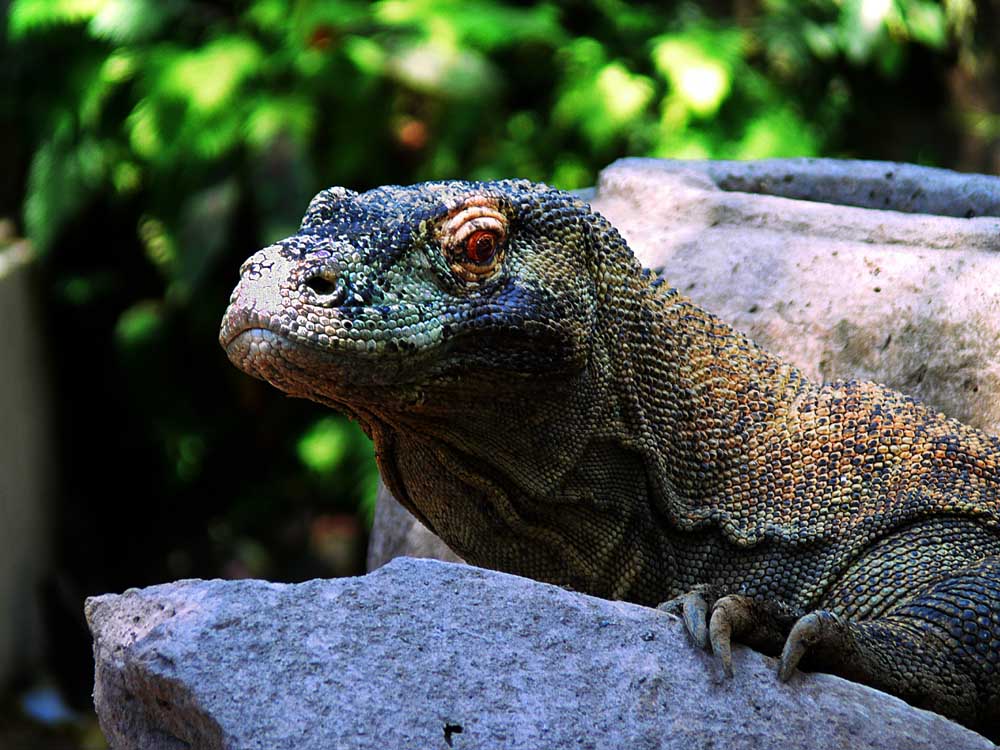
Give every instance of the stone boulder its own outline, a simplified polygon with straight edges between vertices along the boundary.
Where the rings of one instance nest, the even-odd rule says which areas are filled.
[[[645,266],[661,270],[671,284],[818,381],[856,378],[884,383],[971,425],[1000,435],[1000,178],[904,164],[826,159],[781,159],[750,162],[623,159],[606,168],[586,198],[619,229]],[[454,554],[383,491],[378,502],[392,508],[381,513],[373,529],[369,570],[392,558],[386,552],[447,558]]]
[[[366,565],[369,571],[373,571],[397,557],[429,558],[452,562],[463,562],[443,541],[424,526],[395,499],[379,478],[376,502],[376,509],[367,551]]]
[[[968,424],[1000,435],[1000,178],[888,163],[827,160],[777,160],[759,163],[671,161],[627,158],[603,170],[592,205],[616,226],[645,265],[662,270],[668,281],[702,305],[819,381],[855,378],[880,382],[911,395]],[[947,210],[947,216],[905,212],[918,208]],[[811,197],[807,200],[787,199],[783,194]],[[975,218],[953,218],[957,211]],[[870,194],[870,206],[859,207]]]
[[[775,660],[738,646],[734,652],[735,678],[726,680],[716,659],[691,647],[679,618],[641,606],[597,599],[514,576],[435,561],[400,559],[365,577],[282,585],[255,581],[185,581],[88,599],[85,612],[93,634],[96,665],[95,702],[103,731],[114,750],[331,750],[335,748],[689,748],[693,747],[833,749],[991,748],[987,739],[945,719],[870,688],[824,674],[796,674],[786,685],[777,681]]]

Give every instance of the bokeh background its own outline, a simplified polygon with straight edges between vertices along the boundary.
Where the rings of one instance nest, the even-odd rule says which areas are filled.
[[[261,577],[284,581],[360,573],[376,478],[370,446],[356,427],[312,404],[291,400],[230,366],[215,337],[240,262],[259,247],[293,232],[312,194],[329,185],[365,188],[431,179],[525,177],[571,189],[593,184],[600,169],[619,156],[752,159],[806,155],[885,159],[1000,174],[1000,0],[720,0],[712,2],[514,2],[510,0],[245,0],[14,0],[0,5],[0,253],[29,258],[32,295],[26,306],[43,353],[51,438],[45,456],[45,498],[0,498],[0,513],[14,501],[46,503],[44,565],[30,589],[39,597],[38,642],[0,680],[0,747],[102,747],[87,709],[92,678],[89,639],[81,613],[84,596],[185,577]],[[11,617],[19,602],[0,600],[0,618]]]

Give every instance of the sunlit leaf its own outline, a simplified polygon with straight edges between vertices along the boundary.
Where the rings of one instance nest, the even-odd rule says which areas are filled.
[[[123,349],[129,350],[148,345],[161,329],[163,322],[163,313],[161,303],[157,300],[147,300],[136,304],[126,310],[119,316],[115,330],[115,336],[118,343]]]
[[[481,98],[492,94],[497,87],[498,77],[487,59],[476,51],[456,48],[440,43],[429,41],[402,48],[387,58],[386,71],[402,84],[417,91],[449,98]]]
[[[8,32],[11,38],[16,39],[33,32],[54,26],[79,23],[87,21],[94,17],[109,0],[14,0],[10,7],[8,18]]]
[[[152,159],[160,155],[166,149],[166,140],[160,128],[157,118],[157,113],[152,101],[145,99],[138,103],[125,121],[131,147],[136,154],[147,159]]]
[[[168,164],[197,159],[215,160],[240,144],[247,133],[247,113],[256,99],[250,96],[249,80],[259,73],[264,62],[263,52],[253,40],[225,35],[191,51],[171,45],[159,45],[150,52],[140,82],[140,88],[144,93],[126,119],[126,127],[132,149],[143,159]]]
[[[486,51],[515,44],[533,42],[554,45],[563,41],[564,33],[558,21],[558,11],[553,4],[542,2],[525,7],[489,0],[383,0],[374,5],[374,19],[391,26],[411,26],[417,28],[431,41],[463,44]]]
[[[138,233],[146,254],[147,259],[166,276],[172,276],[178,263],[178,254],[175,240],[163,221],[153,216],[145,215],[139,220]]]
[[[577,39],[564,52],[566,85],[559,93],[553,112],[554,120],[563,127],[577,129],[584,133],[595,148],[603,148],[617,137],[623,137],[646,112],[655,92],[654,84],[648,77],[634,73],[621,61],[605,62],[604,49],[593,39]]]
[[[88,27],[91,35],[97,38],[111,40],[118,43],[133,43],[150,38],[160,31],[168,20],[180,12],[182,5],[178,0],[105,0],[91,19]]]
[[[808,22],[803,27],[803,36],[811,52],[818,58],[822,60],[832,59],[838,53],[838,42],[835,30],[824,25]]]
[[[767,110],[748,124],[744,136],[736,146],[730,157],[740,159],[759,159],[781,157],[797,157],[816,156],[818,152],[818,140],[813,129],[790,109],[786,106]]]
[[[337,468],[347,454],[350,441],[350,426],[343,418],[331,417],[324,417],[314,423],[310,429],[298,439],[297,452],[300,461],[309,469],[320,474],[329,474]]]
[[[299,96],[272,96],[257,97],[250,106],[245,126],[246,139],[251,145],[262,147],[273,142],[279,136],[287,136],[304,143],[311,133],[315,124],[316,111],[309,101]]]
[[[706,117],[714,114],[729,94],[732,85],[734,61],[739,58],[742,42],[740,34],[730,30],[714,33],[706,30],[687,35],[673,35],[659,38],[653,45],[652,58],[657,69],[670,83],[672,95],[676,96],[696,115]]]
[[[893,0],[844,0],[839,19],[840,45],[848,59],[856,63],[868,62],[880,37],[884,35],[886,26],[895,10]]]
[[[904,6],[904,21],[910,38],[919,43],[938,49],[944,47],[947,42],[947,22],[944,8],[938,3],[925,0],[908,0]]]
[[[227,36],[216,39],[197,49],[172,52],[163,59],[156,86],[157,94],[164,96],[172,96],[187,102],[197,111],[203,113],[224,107],[233,99],[244,80],[255,73],[262,58],[262,51],[251,39],[237,36]]]
[[[352,36],[345,39],[344,46],[345,53],[358,69],[370,75],[380,74],[385,68],[388,58],[386,51],[375,41],[366,37]]]

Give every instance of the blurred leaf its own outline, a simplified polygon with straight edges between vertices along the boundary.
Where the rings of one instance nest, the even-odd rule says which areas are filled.
[[[213,40],[201,47],[193,50],[175,50],[162,52],[154,91],[156,96],[171,97],[184,101],[197,113],[202,115],[216,111],[230,104],[242,83],[257,71],[263,56],[261,50],[253,40],[239,36],[225,36]]]
[[[617,29],[624,32],[633,33],[654,32],[662,27],[662,18],[654,8],[646,8],[621,0],[597,0],[593,3],[602,13],[605,19]]]
[[[163,221],[155,217],[148,215],[141,217],[138,228],[138,233],[148,259],[165,277],[170,278],[175,274],[178,263],[178,255],[176,243]]]
[[[662,37],[654,41],[652,57],[657,69],[670,83],[672,92],[696,115],[706,117],[714,114],[728,95],[732,84],[734,62],[739,58],[741,47],[741,34],[727,29],[721,33]]]
[[[321,50],[335,44],[337,37],[342,30],[359,28],[367,24],[372,16],[372,4],[364,0],[309,0],[295,5],[290,25],[298,36],[297,43],[306,46]],[[281,13],[283,17],[288,15],[287,3],[281,3],[284,7]],[[272,22],[271,26],[282,26],[281,22]]]
[[[285,28],[288,16],[288,5],[287,0],[253,0],[244,14],[245,18],[261,30],[271,32]]]
[[[147,95],[136,103],[126,122],[131,146],[139,157],[153,161],[166,162],[192,158],[211,159],[220,157],[239,143],[245,132],[246,113],[251,104],[245,88],[249,79],[258,73],[265,57],[255,41],[237,36],[223,36],[193,50],[179,49],[170,45],[158,45],[151,52],[144,68],[143,85]]]
[[[389,56],[385,68],[387,73],[404,85],[416,91],[443,97],[457,99],[486,97],[495,92],[498,82],[498,76],[486,58],[477,51],[456,48],[438,41],[425,41],[401,48]]]
[[[48,27],[59,25],[80,23],[91,19],[105,4],[108,0],[14,0],[10,7],[8,19],[8,30],[11,38],[16,39]]]
[[[840,29],[841,45],[848,59],[857,63],[868,61],[880,35],[884,33],[886,22],[893,10],[893,0],[844,0],[840,18]]]
[[[565,85],[559,94],[552,113],[555,121],[563,127],[578,129],[585,134],[593,146],[598,149],[608,146],[614,138],[624,135],[626,128],[635,123],[652,100],[655,90],[653,83],[648,77],[632,73],[622,61],[605,62],[605,53],[600,44],[592,39],[576,39],[563,53],[565,61]]]
[[[179,14],[183,6],[181,0],[103,0],[89,23],[89,32],[96,38],[110,40],[119,43],[134,43],[151,38],[161,31],[167,21]]]
[[[743,137],[729,156],[736,159],[759,159],[781,157],[801,157],[818,155],[818,146],[817,139],[811,127],[786,106],[769,109],[750,122]]]
[[[553,45],[563,42],[564,34],[558,22],[557,10],[553,5],[543,2],[524,8],[492,0],[382,0],[374,5],[375,19],[389,26],[410,26],[420,30],[423,36],[438,43],[467,45],[486,51],[501,47],[532,42]]]
[[[148,346],[162,329],[163,321],[163,312],[161,304],[158,300],[144,300],[127,309],[119,316],[115,331],[115,336],[118,344],[125,350],[136,350]]]
[[[167,449],[174,459],[174,468],[177,479],[182,482],[190,482],[196,480],[200,473],[206,448],[204,435],[192,433],[184,433],[172,437]]]
[[[74,275],[61,279],[54,284],[55,297],[61,303],[76,307],[88,305],[110,294],[116,286],[116,278],[108,271],[89,274],[85,276]]]
[[[944,9],[940,4],[926,0],[908,0],[903,5],[904,21],[910,38],[919,43],[938,49],[943,48],[947,42],[947,23]]]
[[[298,459],[309,469],[319,474],[330,474],[335,471],[347,454],[349,445],[349,425],[343,418],[330,416],[316,421],[308,431],[300,437],[297,446]]]
[[[803,35],[811,53],[821,60],[830,60],[838,53],[838,43],[836,31],[825,25],[808,22],[803,26]]]
[[[380,44],[369,38],[358,36],[351,36],[345,39],[344,46],[345,53],[358,69],[369,75],[377,75],[385,71],[388,55]]]
[[[575,190],[593,184],[594,180],[594,173],[581,160],[570,156],[566,156],[556,164],[551,182],[555,187],[565,190]]]
[[[24,205],[24,218],[27,234],[40,252],[45,252],[57,234],[91,197],[105,178],[108,160],[105,146],[89,135],[77,140],[68,115],[52,136],[41,143],[33,157],[28,178],[27,194]]]

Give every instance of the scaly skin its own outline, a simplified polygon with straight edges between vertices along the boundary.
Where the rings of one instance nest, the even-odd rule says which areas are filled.
[[[844,674],[982,729],[1000,716],[1000,440],[933,412],[902,395],[863,381],[817,385],[642,269],[618,233],[580,200],[545,186],[509,181],[489,183],[449,182],[377,189],[360,195],[337,187],[315,197],[298,234],[258,252],[244,264],[219,340],[235,365],[291,394],[321,402],[358,420],[373,441],[381,473],[397,498],[466,560],[601,596],[652,605],[670,599],[698,643],[711,645],[729,671],[731,637],[782,655],[780,673],[786,679],[798,662]]]

